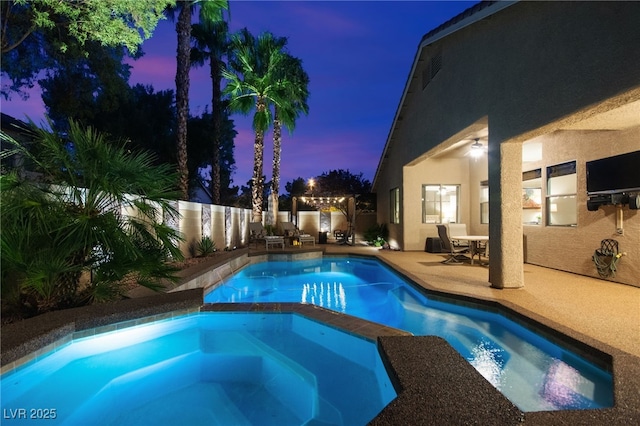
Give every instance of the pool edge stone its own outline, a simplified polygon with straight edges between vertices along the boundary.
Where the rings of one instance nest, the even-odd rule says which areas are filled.
[[[58,346],[73,338],[84,337],[111,329],[117,329],[119,323],[129,323],[128,326],[144,323],[148,318],[171,317],[175,311],[183,314],[190,311],[197,312],[203,304],[203,290],[201,288],[179,292],[159,294],[141,298],[123,300],[115,302],[49,312],[36,317],[2,326],[0,362],[3,374],[37,357],[37,353],[53,344]],[[12,363],[12,368],[8,367]]]
[[[442,338],[435,336],[381,336],[378,340],[380,354],[398,394],[397,398],[384,408],[369,424],[374,426],[408,424],[477,424],[485,425],[494,424],[507,425],[523,423],[524,414],[481,375],[449,344]]]

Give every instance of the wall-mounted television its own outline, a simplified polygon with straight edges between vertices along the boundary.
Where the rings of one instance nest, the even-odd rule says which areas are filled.
[[[586,178],[587,194],[590,195],[640,192],[640,150],[628,153],[586,162]]]

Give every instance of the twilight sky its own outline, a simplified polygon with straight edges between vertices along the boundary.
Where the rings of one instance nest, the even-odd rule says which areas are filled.
[[[298,177],[309,178],[334,169],[349,169],[354,175],[362,172],[365,179],[372,180],[419,43],[424,34],[476,3],[466,1],[245,1],[230,0],[231,15],[230,31],[246,27],[255,35],[268,30],[277,36],[288,37],[288,49],[291,54],[301,59],[310,79],[309,115],[300,118],[292,135],[283,129],[283,145],[281,169],[281,193],[285,193],[284,184]],[[152,38],[143,43],[144,57],[132,62],[130,84],[152,85],[156,91],[175,88],[175,58],[177,41],[173,21],[160,21]],[[233,115],[238,133],[235,141],[235,156],[237,169],[233,177],[234,185],[245,185],[252,175],[254,135],[249,117]],[[207,66],[191,70],[190,107],[192,115],[199,115],[211,101],[211,84]],[[44,117],[44,107],[37,90],[26,102],[15,96],[1,105],[2,112],[22,120],[27,116],[39,123]],[[272,137],[270,131],[265,137],[265,158],[264,175],[271,181]]]

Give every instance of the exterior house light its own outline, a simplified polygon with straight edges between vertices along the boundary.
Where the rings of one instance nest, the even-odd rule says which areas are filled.
[[[484,147],[479,141],[479,139],[475,139],[475,142],[471,145],[471,149],[470,154],[473,158],[478,158],[482,156]]]

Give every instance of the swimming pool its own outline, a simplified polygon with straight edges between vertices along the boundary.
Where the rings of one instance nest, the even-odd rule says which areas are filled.
[[[444,338],[494,386],[523,411],[542,411],[609,407],[613,405],[613,386],[611,373],[500,314],[431,298],[416,289],[391,270],[375,260],[352,258],[324,258],[316,260],[256,263],[245,268],[206,295],[205,302],[288,302],[309,303],[407,331],[417,335],[436,335]]]
[[[37,423],[74,425],[290,425],[313,424],[340,425],[366,424],[396,396],[374,342],[327,326],[298,314],[205,312],[174,318],[76,340],[43,358],[2,376],[1,384],[3,424],[32,424]]]

